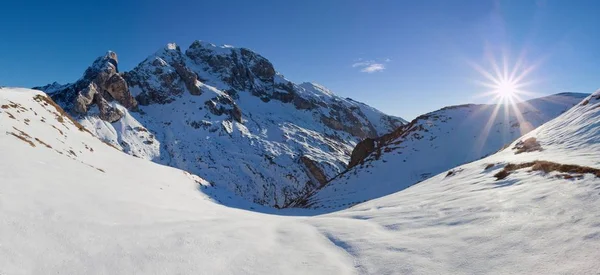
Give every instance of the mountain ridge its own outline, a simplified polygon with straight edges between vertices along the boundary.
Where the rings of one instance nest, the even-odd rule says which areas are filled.
[[[589,95],[577,93],[560,93],[555,95],[532,99],[515,105],[469,104],[450,106],[422,115],[386,135],[373,139],[369,138],[359,142],[353,151],[348,168],[315,192],[291,204],[298,206],[337,209],[396,192],[451,168],[466,163],[480,159],[499,150],[516,139],[571,108]],[[377,176],[381,175],[394,174],[385,181]],[[404,180],[395,181],[396,177]]]
[[[70,84],[51,84],[36,88],[48,92],[53,99],[71,113],[97,137],[132,155],[189,171],[256,203],[280,207],[317,187],[344,169],[355,144],[363,138],[384,134],[405,123],[404,119],[386,115],[368,105],[339,97],[321,85],[310,83],[295,84],[276,71],[267,59],[245,48],[219,47],[207,42],[195,41],[185,52],[173,42],[161,48],[141,62],[131,71],[119,72],[117,53],[110,52],[96,59],[79,80]]]

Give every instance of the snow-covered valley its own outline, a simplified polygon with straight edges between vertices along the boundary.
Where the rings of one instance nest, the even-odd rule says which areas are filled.
[[[443,172],[405,190],[340,211],[326,214],[321,210],[301,209],[278,210],[251,203],[227,190],[189,173],[125,154],[96,138],[57,108],[38,90],[2,88],[0,94],[0,144],[0,274],[76,273],[105,274],[438,274],[594,274],[600,270],[600,187],[598,155],[600,151],[600,96],[594,93],[570,110],[515,141],[503,150],[488,157]],[[557,164],[550,170],[533,165],[515,169],[518,165],[541,160]],[[373,161],[373,174],[381,167],[380,179],[403,180],[394,175],[384,175],[385,167]],[[531,138],[535,139],[534,146],[522,145]],[[504,170],[509,171],[502,179],[498,174]]]

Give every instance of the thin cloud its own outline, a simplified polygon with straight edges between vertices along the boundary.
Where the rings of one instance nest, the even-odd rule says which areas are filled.
[[[352,63],[352,67],[365,67],[370,65],[374,61],[364,61],[360,62],[357,62],[353,64]]]
[[[361,72],[371,73],[380,72],[378,71],[383,71],[385,68],[384,64],[374,63],[369,65],[360,70],[362,71]]]
[[[385,65],[382,63],[377,62],[373,60],[364,61],[360,61],[363,59],[359,59],[358,62],[353,63],[352,66],[354,68],[361,68],[359,72],[372,73],[379,72],[385,70]],[[385,62],[389,62],[389,59],[386,59]]]

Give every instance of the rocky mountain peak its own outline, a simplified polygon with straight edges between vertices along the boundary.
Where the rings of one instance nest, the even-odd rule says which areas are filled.
[[[106,54],[95,59],[93,63],[86,69],[82,77],[74,83],[64,85],[52,84],[36,88],[47,92],[67,110],[79,115],[87,115],[91,108],[102,119],[109,122],[114,122],[118,120],[122,117],[123,113],[108,103],[114,100],[126,108],[132,110],[136,110],[138,103],[130,94],[128,84],[118,70],[118,58],[116,52],[108,51]]]
[[[254,202],[278,207],[285,206],[296,198],[321,186],[346,167],[353,147],[360,140],[385,134],[406,122],[400,118],[386,115],[367,105],[337,96],[323,86],[313,83],[295,84],[276,71],[272,63],[264,57],[248,49],[217,45],[196,40],[184,52],[175,42],[165,45],[142,61],[131,71],[119,72],[117,53],[110,52],[96,59],[77,82],[65,85],[62,89],[52,94],[53,99],[79,118],[95,135],[127,153],[163,164],[187,170]],[[129,112],[139,108],[140,112]]]
[[[99,74],[103,72],[110,74],[118,73],[118,58],[116,53],[112,51],[108,51],[106,54],[95,59],[91,66],[85,71],[83,78],[86,79],[93,79]]]
[[[200,41],[194,41],[185,53],[194,65],[200,66],[204,70],[212,74],[216,74],[220,80],[224,82],[237,91],[250,91],[254,94],[265,99],[268,98],[268,95],[273,93],[276,72],[272,63],[260,55],[246,48],[237,48],[229,46],[217,46],[213,44]]]

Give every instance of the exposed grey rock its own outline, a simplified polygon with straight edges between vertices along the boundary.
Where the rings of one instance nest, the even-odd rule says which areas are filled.
[[[119,74],[113,74],[104,84],[104,88],[115,100],[128,109],[135,110],[137,107],[137,103],[135,99],[130,95],[127,83],[123,77]]]
[[[123,113],[117,109],[111,106],[110,105],[98,92],[94,96],[94,101],[97,106],[99,110],[99,117],[103,120],[112,123],[118,121],[123,115]]]
[[[357,165],[362,161],[370,154],[374,151],[375,151],[375,140],[371,138],[366,138],[366,139],[358,143],[352,152],[349,164],[348,165],[348,169],[349,169]]]
[[[179,77],[181,78],[189,92],[193,95],[200,95],[203,93],[200,89],[196,84],[198,80],[198,76],[192,71],[184,65],[180,63],[176,63],[172,65],[175,69]]]
[[[118,71],[118,59],[116,53],[109,51],[107,54],[96,59],[91,66],[86,69],[82,78],[72,84],[62,85],[55,83],[37,88],[49,93],[53,100],[64,106],[67,111],[71,111],[80,115],[86,115],[92,105],[97,105],[100,112],[100,118],[109,122],[113,122],[121,118],[123,114],[118,110],[110,106],[108,102],[114,100],[126,108],[135,111],[138,104],[131,94],[127,82]]]
[[[147,105],[155,103],[162,104],[170,103],[183,94],[186,90],[193,95],[201,95],[202,91],[197,85],[199,80],[198,76],[194,71],[187,67],[185,62],[186,58],[181,52],[179,47],[174,44],[169,44],[154,55],[143,61],[130,72],[125,73],[125,78],[130,85],[138,87],[143,91],[135,97],[143,105]]]
[[[309,176],[309,178],[313,179],[318,182],[318,187],[320,187],[326,184],[328,179],[327,178],[325,174],[315,161],[313,161],[310,157],[306,156],[302,156],[300,159],[301,162],[304,166]]]
[[[97,92],[96,86],[94,83],[90,83],[89,85],[78,93],[74,106],[74,111],[82,115],[87,113],[87,106],[92,104],[93,101]]]

